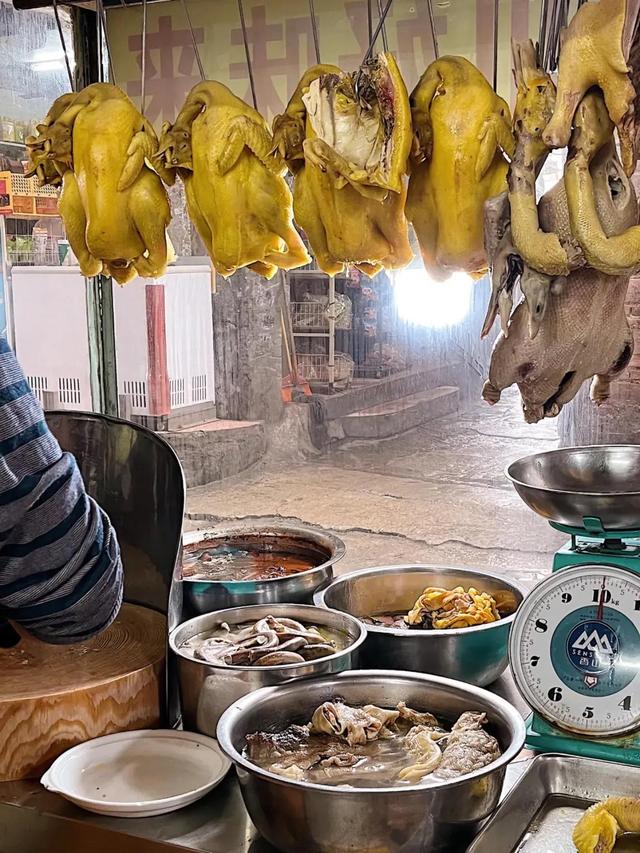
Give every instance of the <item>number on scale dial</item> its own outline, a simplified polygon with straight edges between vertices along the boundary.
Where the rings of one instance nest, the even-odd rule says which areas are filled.
[[[510,660],[517,686],[530,706],[547,720],[562,728],[594,737],[621,734],[640,728],[640,600],[640,576],[621,568],[595,565],[561,569],[537,585],[517,611],[510,637]]]

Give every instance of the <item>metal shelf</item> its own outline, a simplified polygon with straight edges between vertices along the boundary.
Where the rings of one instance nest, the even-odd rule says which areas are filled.
[[[328,332],[294,332],[293,335],[295,337],[313,337],[330,338],[331,334]]]

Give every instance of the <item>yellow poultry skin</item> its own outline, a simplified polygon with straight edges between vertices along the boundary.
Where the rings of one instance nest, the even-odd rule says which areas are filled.
[[[138,275],[157,278],[165,272],[170,252],[166,231],[170,218],[169,201],[159,176],[145,164],[157,149],[157,138],[153,129],[123,92],[111,84],[91,84],[77,94],[64,95],[55,102],[44,123],[38,126],[39,136],[28,140],[32,171],[43,183],[62,184],[59,208],[71,247],[85,277],[105,273],[123,285]]]
[[[427,272],[434,278],[444,279],[453,271],[460,270],[478,277],[487,271],[487,262],[483,237],[483,208],[486,200],[505,191],[508,162],[503,153],[513,154],[510,110],[505,101],[497,96],[480,71],[462,57],[449,56],[438,59],[428,67],[411,95],[414,141],[406,211],[409,220],[414,226]]]
[[[161,162],[169,174],[170,184],[178,173],[184,182],[189,213],[219,274],[226,278],[242,267],[247,267],[269,279],[280,269],[292,269],[309,263],[310,258],[293,224],[292,198],[284,177],[286,165],[278,153],[272,153],[273,141],[267,124],[259,113],[237,97],[221,83],[206,80],[192,89],[174,124],[164,124],[156,162]]]
[[[596,269],[609,275],[633,275],[640,267],[640,226],[635,224],[617,235],[607,236],[597,209],[593,179],[590,169],[591,162],[601,149],[610,142],[613,129],[601,97],[593,93],[586,96],[579,106],[575,116],[576,137],[569,148],[565,172],[565,183],[571,230],[583,251],[588,263]],[[616,204],[623,206],[627,201],[623,183],[612,169],[609,178],[612,186],[620,186],[615,198]]]
[[[614,849],[618,837],[625,832],[640,832],[640,799],[631,797],[616,797],[607,799],[590,807],[576,825],[573,834],[573,842],[578,853],[611,853]]]
[[[627,175],[631,175],[635,167],[633,132],[633,106],[635,91],[630,79],[626,56],[630,47],[637,11],[637,0],[601,0],[584,4],[576,13],[564,33],[559,60],[557,98],[554,113],[544,132],[544,141],[552,148],[562,147],[568,144],[575,111],[583,97],[591,87],[597,86],[602,90],[609,116],[618,129],[623,166]]]
[[[406,193],[404,176],[411,142],[410,114],[407,93],[393,56],[384,54],[353,75],[345,75],[337,66],[319,65],[308,70],[301,80],[284,113],[274,120],[274,143],[294,175],[294,210],[296,221],[306,233],[319,267],[331,276],[341,273],[347,264],[352,264],[366,275],[373,276],[382,269],[396,269],[407,265],[412,258],[404,209]],[[385,139],[383,118],[372,88],[392,95],[392,132]],[[360,99],[354,91],[358,73],[362,73]],[[368,106],[361,105],[368,98]]]
[[[548,149],[542,138],[542,133],[553,113],[556,93],[554,84],[549,77],[538,65],[537,52],[531,41],[513,44],[513,64],[517,93],[513,124],[516,145],[508,176],[512,236],[514,245],[526,265],[542,273],[554,276],[569,274],[569,257],[556,234],[543,232],[539,225],[535,191],[536,177],[548,153]]]

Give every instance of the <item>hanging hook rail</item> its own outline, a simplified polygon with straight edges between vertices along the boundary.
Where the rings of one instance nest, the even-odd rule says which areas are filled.
[[[52,0],[53,9],[59,36],[64,55],[65,63],[69,80],[71,91],[74,92],[75,90],[74,80],[66,45],[66,42],[59,15],[57,0]]]
[[[146,75],[147,31],[147,0],[142,0],[142,38],[141,45],[142,49],[141,62],[141,112],[144,117],[146,104]]]
[[[316,63],[320,65],[320,55],[319,38],[316,15],[315,14],[314,0],[309,0],[309,8],[314,46]]]
[[[257,101],[256,92],[251,59],[247,36],[246,24],[245,20],[243,4],[242,0],[238,0],[238,7],[242,31],[247,67],[249,77],[250,85],[254,108],[257,110]]]
[[[381,32],[382,35],[383,49],[385,53],[388,52],[388,42],[387,38],[386,27],[383,20],[383,24]],[[379,17],[382,17],[382,0],[377,0],[377,2]]]
[[[498,67],[498,47],[499,25],[499,10],[500,0],[494,0],[493,42],[493,88],[497,93]]]
[[[181,0],[181,3],[184,13],[190,32],[192,44],[201,79],[203,82],[205,79],[204,70],[199,51],[196,40],[195,35],[187,5],[185,0]]]
[[[433,14],[432,0],[427,0],[428,14],[434,52],[434,56],[436,60],[439,58],[439,48],[436,30],[434,12]]]
[[[385,20],[392,4],[393,0],[387,0],[386,6],[380,15],[378,23],[370,41],[369,45],[362,62],[363,65],[369,60],[373,52],[375,43],[384,25]]]

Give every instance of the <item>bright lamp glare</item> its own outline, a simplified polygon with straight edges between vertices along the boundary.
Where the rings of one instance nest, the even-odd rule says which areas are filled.
[[[434,280],[422,269],[408,269],[401,271],[396,275],[394,289],[396,306],[400,318],[415,325],[437,328],[456,325],[464,321],[469,313],[471,305],[473,282],[467,274],[460,272],[453,273],[449,278],[443,281]]]

